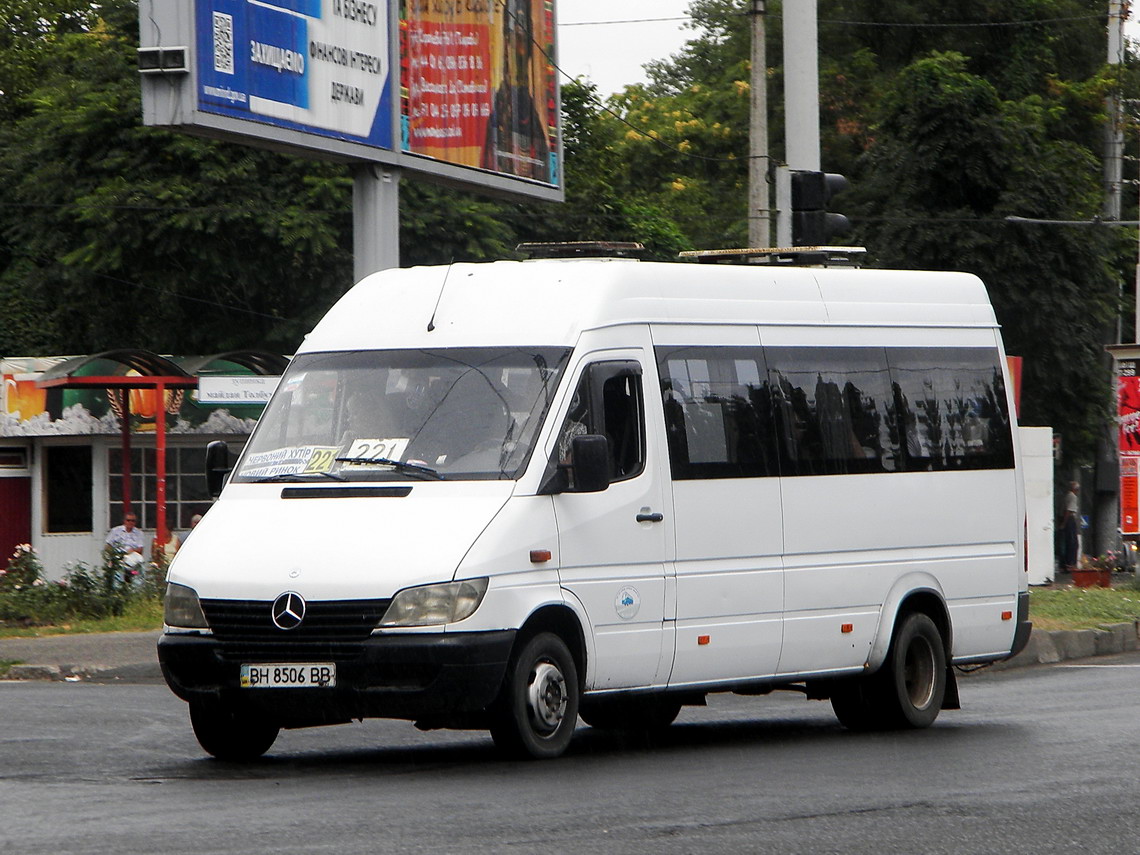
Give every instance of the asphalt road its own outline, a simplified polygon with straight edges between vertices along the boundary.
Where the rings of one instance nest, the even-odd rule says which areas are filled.
[[[40,682],[0,683],[0,852],[37,853],[585,852],[660,853],[751,852],[809,853],[1127,853],[1140,851],[1140,739],[1140,653],[970,677],[962,683],[963,711],[944,713],[931,730],[903,734],[849,734],[838,727],[828,705],[781,693],[765,698],[714,696],[706,709],[686,709],[675,726],[656,742],[580,728],[568,756],[552,762],[503,762],[484,733],[418,732],[407,723],[383,721],[283,733],[266,760],[243,767],[206,759],[191,734],[184,705],[162,686]]]

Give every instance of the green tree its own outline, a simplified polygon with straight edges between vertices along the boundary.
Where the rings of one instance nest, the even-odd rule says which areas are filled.
[[[626,162],[619,142],[624,129],[613,111],[599,102],[595,87],[575,80],[562,87],[564,161],[566,168],[566,200],[563,204],[529,203],[515,206],[509,219],[519,240],[545,242],[580,241],[639,241],[646,246],[648,259],[674,260],[678,252],[692,247],[681,226],[648,194],[634,192],[625,170]]]

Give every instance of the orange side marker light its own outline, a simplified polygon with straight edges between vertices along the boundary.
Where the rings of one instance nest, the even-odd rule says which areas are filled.
[[[841,625],[841,632],[846,634],[853,632],[853,623],[845,623]]]
[[[710,635],[700,635],[697,639],[698,645],[706,645],[710,644]]]
[[[1012,611],[1003,611],[1001,614],[1002,621],[1007,621],[1012,619]]]
[[[531,563],[542,563],[550,561],[552,557],[552,552],[548,549],[536,549],[530,551],[529,555]]]

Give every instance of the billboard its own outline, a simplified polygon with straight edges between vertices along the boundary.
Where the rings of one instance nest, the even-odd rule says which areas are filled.
[[[392,82],[389,65],[389,19],[385,0],[196,0],[195,9],[197,100],[200,111],[255,121],[324,136],[333,136],[381,148],[392,148]]]
[[[194,0],[184,3],[140,3],[140,50],[186,51],[185,66],[148,68],[142,76],[144,122],[299,154],[360,163],[379,163],[419,171],[449,184],[506,195],[561,201],[559,102],[554,58],[555,0]]]
[[[552,0],[477,0],[441,3],[436,0],[404,0],[400,24],[401,86],[401,136],[404,150],[452,163],[559,184],[556,71],[547,57],[553,53],[554,16]]]

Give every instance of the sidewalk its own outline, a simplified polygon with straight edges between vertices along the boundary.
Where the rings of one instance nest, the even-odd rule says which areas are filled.
[[[10,668],[4,680],[55,680],[105,682],[162,682],[156,647],[161,631],[147,632],[61,635],[36,638],[0,638],[0,662],[13,661],[21,663]]]
[[[11,667],[2,679],[148,683],[163,681],[155,650],[160,631],[153,632],[68,635],[37,638],[0,638],[0,661],[14,661],[22,663]],[[993,669],[998,670],[1111,654],[1140,649],[1140,622],[1115,624],[1096,630],[1034,631],[1025,650],[1012,659],[994,664]]]

